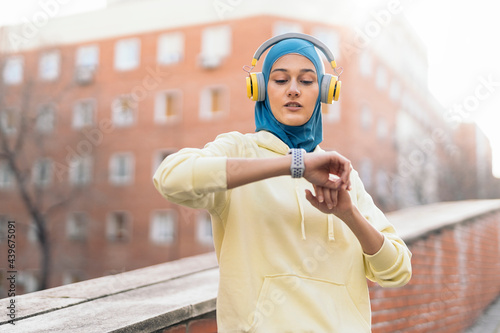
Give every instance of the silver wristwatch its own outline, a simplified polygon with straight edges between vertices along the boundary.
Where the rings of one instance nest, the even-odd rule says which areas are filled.
[[[292,160],[290,168],[292,178],[302,178],[304,174],[305,169],[304,158],[305,150],[303,149],[291,148],[288,153],[292,155]]]

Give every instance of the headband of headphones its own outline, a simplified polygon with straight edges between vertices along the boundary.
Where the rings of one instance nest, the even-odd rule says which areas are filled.
[[[334,70],[337,66],[334,57],[332,53],[326,45],[318,39],[306,34],[298,33],[287,33],[285,34],[279,35],[269,39],[262,44],[256,51],[254,54],[252,62],[252,68],[254,67],[261,56],[266,50],[275,44],[283,40],[295,38],[305,40],[310,42],[323,52]]]

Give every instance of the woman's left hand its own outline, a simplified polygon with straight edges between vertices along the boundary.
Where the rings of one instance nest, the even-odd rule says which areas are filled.
[[[352,213],[352,203],[351,198],[348,191],[341,188],[337,190],[331,189],[314,185],[315,196],[310,190],[306,190],[306,199],[315,207],[322,212],[328,214],[334,214],[341,219],[348,214]]]

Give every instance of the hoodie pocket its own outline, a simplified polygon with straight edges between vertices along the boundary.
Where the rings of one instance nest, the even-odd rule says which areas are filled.
[[[278,275],[266,276],[257,302],[256,308],[252,314],[253,322],[249,332],[254,333],[293,333],[297,332],[304,333],[338,333],[353,332],[360,333],[371,332],[369,323],[364,319],[351,298],[345,285],[336,283],[330,281],[301,276],[285,274],[287,275]]]

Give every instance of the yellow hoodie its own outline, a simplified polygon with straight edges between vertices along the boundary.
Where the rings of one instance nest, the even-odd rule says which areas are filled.
[[[227,190],[226,171],[226,159],[230,157],[265,158],[282,156],[288,153],[288,146],[268,131],[249,134],[233,132],[221,135],[202,149],[184,149],[167,157],[160,165],[153,178],[154,185],[163,196],[173,202],[194,208],[205,208],[211,213],[215,248],[220,270],[220,279],[217,303],[217,320],[219,332],[253,332],[276,333],[294,332],[335,333],[359,333],[370,332],[371,318],[367,278],[385,287],[395,287],[405,285],[411,277],[411,253],[365,190],[357,173],[353,170],[351,174],[352,189],[350,193],[353,202],[367,219],[383,234],[385,239],[382,248],[374,255],[365,255],[357,239],[347,226],[335,216],[322,213],[305,200],[305,189],[312,189],[312,185],[304,179],[294,179],[289,176],[275,177]]]

